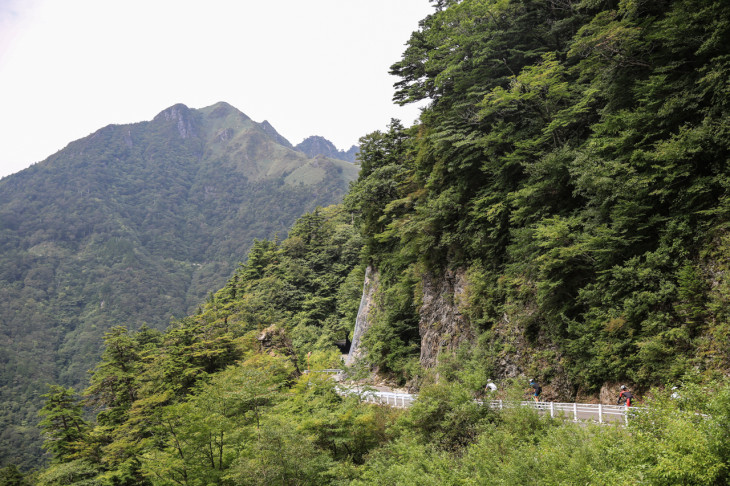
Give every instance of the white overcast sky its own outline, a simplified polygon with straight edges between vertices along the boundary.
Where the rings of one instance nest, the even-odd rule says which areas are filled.
[[[106,125],[151,120],[157,113],[178,102],[197,109],[225,100],[259,123],[266,119],[294,145],[310,135],[323,135],[341,149],[347,149],[364,134],[385,128],[391,118],[399,118],[409,126],[420,114],[417,106],[399,107],[392,103],[394,77],[388,75],[389,66],[400,59],[412,31],[418,30],[418,21],[434,10],[427,0],[0,0],[0,177],[21,170]]]

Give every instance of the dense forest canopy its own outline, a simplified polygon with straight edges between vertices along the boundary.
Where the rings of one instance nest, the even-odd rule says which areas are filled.
[[[356,261],[363,242],[343,207],[329,207],[301,218],[285,241],[258,241],[234,277],[193,315],[175,322],[165,333],[145,328],[133,333],[121,326],[106,333],[106,350],[80,402],[96,411],[95,421],[85,419],[73,390],[58,386],[50,387],[42,414],[50,466],[25,478],[13,467],[0,471],[10,484],[186,485],[351,484],[524,484],[525,480],[551,484],[605,484],[616,481],[655,484],[716,484],[728,479],[730,388],[727,383],[688,376],[680,392],[655,390],[653,400],[643,399],[644,411],[632,416],[629,427],[564,423],[521,406],[497,412],[474,401],[483,386],[484,370],[470,361],[466,349],[445,359],[422,381],[419,398],[409,411],[362,402],[357,394],[343,396],[328,374],[300,373],[305,366],[314,371],[338,365],[340,358],[333,342],[353,319],[363,273]],[[525,382],[500,380],[500,396],[508,401],[522,399]],[[348,371],[356,376],[366,370],[356,366]]]
[[[728,370],[726,292],[728,192],[728,47],[730,8],[724,1],[554,1],[483,1],[437,2],[437,12],[422,21],[392,73],[401,77],[394,99],[401,103],[431,99],[419,125],[409,130],[394,122],[387,132],[363,137],[361,177],[348,195],[349,207],[357,213],[366,240],[368,257],[389,274],[393,286],[414,287],[412,273],[465,268],[471,285],[466,311],[495,359],[513,345],[504,329],[515,326],[531,345],[550,350],[549,363],[526,357],[520,367],[549,381],[551,373],[565,373],[569,380],[562,394],[596,389],[608,381],[627,380],[644,385],[666,383],[693,369],[724,372]],[[404,347],[419,340],[412,319],[395,319]],[[377,357],[379,364],[403,374],[405,360],[394,360],[391,350]],[[407,299],[395,296],[391,304],[413,310]],[[392,332],[394,326],[384,323],[380,332]]]
[[[47,382],[85,388],[89,371],[101,356],[104,332],[119,324],[136,330],[143,324],[163,330],[171,321],[194,311],[206,295],[225,283],[256,239],[285,235],[297,217],[319,205],[339,202],[358,169],[351,163],[320,157],[311,158],[293,149],[268,123],[257,123],[225,102],[196,111],[177,104],[148,122],[106,127],[26,170],[0,180],[0,382],[0,466],[10,462],[27,467],[37,463],[41,455],[37,413]]]
[[[730,57],[730,3],[718,0],[437,0],[395,65],[397,103],[430,100],[417,125],[407,128],[397,121],[360,139],[360,174],[341,206],[320,209],[298,220],[286,240],[256,241],[244,266],[193,315],[176,321],[167,331],[115,329],[106,335],[106,350],[82,398],[98,412],[95,421],[82,416],[70,389],[51,388],[43,412],[47,448],[53,455],[50,466],[33,477],[39,484],[566,484],[725,484],[730,477],[728,353],[730,316],[728,209]],[[376,312],[363,341],[366,359],[350,372],[375,369],[383,377],[419,389],[420,397],[411,410],[400,411],[359,403],[356,397],[341,397],[330,380],[299,371],[336,366],[340,356],[333,343],[352,331],[366,265],[379,273]],[[504,400],[522,399],[527,376],[537,378],[551,399],[594,399],[620,381],[637,390],[645,410],[633,416],[627,428],[563,424],[519,407],[499,414],[476,404],[488,377],[497,379]],[[467,285],[454,302],[474,338],[442,351],[435,366],[422,364],[421,312],[427,279],[463,275]],[[52,421],[66,416],[76,429]]]

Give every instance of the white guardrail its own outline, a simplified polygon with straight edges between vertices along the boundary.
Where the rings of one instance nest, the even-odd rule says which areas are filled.
[[[627,424],[631,413],[640,409],[627,407],[623,405],[590,404],[582,403],[540,402],[529,401],[519,402],[519,406],[525,406],[537,409],[541,413],[549,413],[551,417],[560,417],[578,422],[584,420],[588,420],[600,423],[616,423]],[[513,402],[506,402],[501,400],[481,402],[495,409],[501,409],[516,405]]]
[[[631,408],[621,405],[588,404],[582,403],[536,402],[532,401],[512,402],[500,400],[490,401],[477,401],[479,404],[500,410],[517,406],[529,407],[537,410],[541,413],[548,414],[552,417],[570,420],[577,422],[586,420],[601,423],[627,424],[629,419],[630,411],[638,411],[638,408]],[[359,392],[351,389],[347,389],[346,394],[359,394],[364,401],[401,408],[409,408],[419,396],[414,394],[395,393],[363,390]]]
[[[551,417],[561,418],[577,422],[582,421],[590,421],[609,424],[627,424],[632,413],[640,412],[641,408],[615,405],[576,403],[544,402],[527,401],[515,402],[499,400],[486,401],[476,400],[479,404],[500,410],[517,406],[531,407],[545,414],[549,413]],[[386,392],[381,391],[346,387],[338,384],[336,388],[341,395],[359,395],[363,401],[378,404],[401,408],[409,408],[418,397],[417,394]],[[315,373],[339,374],[343,371],[338,369],[328,369],[310,372]],[[305,369],[304,374],[311,371]]]

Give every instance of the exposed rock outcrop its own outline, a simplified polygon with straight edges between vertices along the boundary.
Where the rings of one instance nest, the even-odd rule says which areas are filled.
[[[378,289],[379,283],[378,272],[368,265],[365,274],[362,297],[357,316],[351,345],[349,353],[345,361],[346,366],[350,366],[363,357],[365,353],[361,345],[362,338],[372,324],[372,314],[375,307],[375,299]]]
[[[163,111],[155,117],[155,121],[162,118],[168,121],[177,121],[177,129],[182,139],[186,139],[193,135],[193,127],[190,118],[190,110],[186,105],[179,103]]]
[[[424,275],[422,281],[422,304],[419,311],[420,315],[419,330],[421,337],[421,348],[420,363],[427,368],[433,367],[437,364],[439,354],[444,350],[453,350],[463,343],[474,341],[475,333],[472,327],[460,310],[460,306],[467,283],[466,275],[463,270],[452,271],[448,269],[443,276],[437,278],[429,274]]]
[[[283,328],[273,325],[261,331],[257,339],[260,344],[262,351],[267,351],[271,356],[280,355],[285,356],[291,360],[298,375],[300,373],[297,362],[295,350],[290,339]]]
[[[519,306],[511,306],[510,313],[506,313],[491,326],[490,347],[496,352],[493,356],[494,376],[498,381],[506,381],[511,379],[522,380],[526,388],[529,379],[536,379],[543,389],[541,398],[546,401],[573,401],[578,391],[570,379],[565,368],[564,357],[560,350],[542,330],[529,338],[526,331],[530,320],[535,319],[536,307],[532,301]],[[589,396],[581,401],[590,401]]]

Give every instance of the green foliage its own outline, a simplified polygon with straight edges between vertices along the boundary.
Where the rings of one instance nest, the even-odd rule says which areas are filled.
[[[210,322],[216,320],[224,325],[242,326],[246,330],[262,330],[273,325],[286,330],[294,348],[305,353],[317,349],[332,349],[336,340],[344,339],[351,335],[355,319],[347,318],[356,314],[362,282],[357,281],[364,271],[358,267],[362,239],[349,222],[350,218],[339,206],[319,208],[299,219],[293,226],[287,239],[281,242],[256,241],[246,264],[242,265],[225,287],[215,294],[201,312],[199,319]]]
[[[690,385],[682,388],[679,399],[673,399],[657,389],[657,399],[648,407],[631,415],[629,428],[566,423],[539,417],[534,411],[520,407],[504,410],[495,423],[481,427],[477,439],[454,453],[437,449],[432,443],[423,443],[405,435],[383,446],[371,455],[355,484],[550,484],[612,484],[616,483],[661,484],[724,484],[727,480],[727,441],[725,415],[728,385],[715,383],[709,387]]]
[[[0,469],[0,486],[28,486],[29,484],[24,475],[19,471],[15,465],[11,465]]]
[[[630,380],[647,386],[677,379],[693,367],[708,369],[719,364],[718,348],[711,344],[712,335],[726,343],[727,317],[711,299],[724,299],[716,287],[718,261],[700,255],[723,253],[716,246],[726,231],[729,141],[727,77],[728,46],[718,40],[730,35],[728,4],[719,1],[619,2],[522,2],[438,2],[436,12],[424,19],[391,72],[399,77],[394,100],[404,103],[430,99],[417,127],[405,130],[393,123],[387,132],[364,136],[360,156],[363,168],[347,199],[365,240],[367,258],[383,273],[382,308],[368,342],[377,366],[403,373],[407,356],[414,354],[408,332],[415,333],[417,320],[405,318],[408,301],[418,307],[418,280],[423,272],[442,276],[446,267],[470,269],[465,311],[476,331],[488,332],[480,342],[487,349],[514,345],[507,337],[517,330],[526,336],[522,354],[538,355],[541,349],[557,350],[561,369],[575,389],[596,390],[607,381]],[[536,365],[537,358],[524,357],[517,364],[524,370]]]
[[[269,291],[286,289],[304,260],[315,281],[338,283],[345,287],[352,267],[345,268],[330,243],[338,232],[321,230],[340,227],[345,216],[339,208],[327,208],[302,219],[291,237],[283,242],[257,242],[249,260],[195,315],[178,321],[163,334],[146,329],[132,333],[118,327],[107,334],[107,348],[93,374],[87,400],[101,407],[95,426],[66,441],[68,445],[50,467],[33,476],[38,484],[231,484],[525,484],[608,484],[614,482],[660,484],[723,484],[728,478],[730,455],[730,388],[725,381],[708,382],[699,374],[685,375],[677,391],[654,390],[640,408],[632,409],[628,428],[568,423],[542,415],[530,408],[508,405],[523,398],[524,383],[507,384],[503,392],[506,408],[497,412],[476,402],[490,373],[490,354],[481,346],[464,346],[444,355],[435,371],[422,370],[420,397],[408,411],[362,403],[357,396],[340,396],[335,383],[325,374],[297,374],[297,365],[304,361],[310,369],[328,368],[338,361],[337,351],[329,344],[302,340],[297,346],[286,336],[308,329],[315,333],[331,320],[327,317],[296,326],[314,293],[326,300],[358,297],[331,286],[309,285],[296,301],[282,301]],[[695,266],[678,270],[678,286],[685,302],[694,303],[699,272]],[[275,317],[280,325],[260,329],[256,321],[247,321],[251,303]],[[46,410],[81,410],[72,401],[61,407],[58,400],[47,403]],[[627,322],[617,318],[609,332],[621,333]],[[71,392],[60,387],[56,391],[67,398]],[[330,309],[349,307],[337,302]],[[712,299],[701,308],[712,309]],[[135,370],[132,377],[123,370]]]
[[[106,408],[103,415],[97,418],[104,424],[118,424],[124,421],[127,412],[137,397],[138,383],[137,379],[140,372],[142,346],[140,342],[150,335],[151,339],[145,344],[153,346],[160,343],[159,334],[145,328],[136,335],[131,337],[126,327],[115,327],[105,335],[105,350],[102,356],[102,361],[93,373],[90,387],[86,390],[86,394],[91,397],[88,403],[93,406]]]
[[[283,358],[272,358],[266,355],[256,355],[236,366],[232,366],[217,374],[211,382],[202,386],[190,400],[166,406],[160,415],[153,439],[159,446],[148,451],[142,456],[142,468],[155,484],[173,484],[183,482],[198,484],[222,484],[223,476],[238,456],[240,444],[250,441],[262,431],[261,419],[262,411],[278,398],[277,391],[286,381],[292,370],[292,364]]]
[[[79,450],[80,446],[88,427],[82,416],[82,409],[75,399],[73,390],[56,385],[52,385],[47,393],[42,396],[46,399],[44,407],[39,412],[42,418],[39,424],[43,430],[46,438],[43,447],[53,455],[54,462],[62,463],[71,461]]]
[[[365,237],[370,258],[375,258],[379,250],[395,250],[398,242],[397,235],[393,235],[392,221],[410,206],[411,202],[405,198],[411,188],[413,150],[408,136],[414,130],[406,130],[399,120],[392,119],[387,132],[376,131],[359,139],[361,148],[358,157],[361,167],[358,180],[352,185],[345,199],[345,206],[357,219],[362,233]]]
[[[730,367],[726,349],[730,341],[727,220],[729,213],[728,47],[730,8],[727,2],[702,0],[582,2],[443,0],[422,23],[391,72],[400,77],[394,99],[401,103],[430,99],[417,126],[407,129],[394,119],[386,131],[364,136],[359,157],[362,169],[343,206],[319,209],[297,220],[285,241],[255,241],[247,262],[191,316],[177,320],[162,336],[136,337],[119,328],[107,338],[126,352],[107,350],[92,379],[91,397],[103,405],[95,428],[39,478],[67,469],[81,479],[125,483],[178,484],[726,484],[730,478],[730,389],[723,377]],[[558,395],[596,391],[608,382],[632,381],[648,392],[642,409],[631,409],[628,428],[566,423],[517,405],[495,413],[475,403],[491,373],[511,367],[554,380]],[[301,366],[324,367],[337,360],[333,341],[350,334],[365,264],[377,267],[380,281],[372,326],[363,339],[371,363],[393,378],[421,385],[420,398],[410,410],[400,412],[342,397],[327,377],[297,374]],[[455,268],[466,270],[467,286],[458,307],[478,335],[472,344],[441,355],[436,370],[418,369],[420,308],[425,274],[437,277]],[[1,274],[26,278],[34,302],[43,299],[45,277],[58,274],[52,265],[29,273],[22,255]],[[108,247],[127,264],[141,257],[120,241]],[[503,393],[508,405],[524,395],[519,379]],[[37,244],[34,254],[53,255],[69,249]],[[317,174],[310,165],[289,177],[302,182]],[[674,398],[660,386],[683,383]],[[71,298],[63,312],[84,306]],[[12,216],[2,228],[24,224]],[[224,164],[231,162],[218,147],[214,151]]]
[[[73,469],[53,466],[43,473],[49,482],[91,477],[104,484],[236,484],[241,481],[293,481],[319,485],[332,456],[362,462],[365,454],[382,440],[385,418],[348,400],[346,407],[327,381],[315,388],[330,397],[325,410],[313,409],[312,421],[293,427],[286,415],[298,407],[311,407],[304,396],[316,389],[305,386],[288,405],[288,394],[309,351],[314,351],[306,364],[317,368],[337,366],[341,357],[333,341],[350,334],[352,323],[344,316],[352,314],[360,298],[349,275],[363,275],[356,269],[362,241],[340,207],[327,207],[300,218],[285,241],[255,241],[248,259],[221,290],[211,295],[196,315],[174,321],[164,333],[144,327],[134,333],[119,325],[105,334],[105,349],[85,392],[86,403],[97,410],[95,428],[82,427],[83,435],[52,443],[56,462],[78,461]],[[336,421],[347,417],[333,434],[315,426],[322,421]],[[295,457],[311,458],[311,468],[303,468]],[[44,410],[58,410],[56,401],[49,401]],[[271,461],[268,456],[273,450],[283,457]],[[307,444],[314,444],[316,451],[310,454]]]
[[[420,339],[418,332],[418,320],[416,308],[414,302],[414,290],[416,282],[407,272],[399,277],[394,277],[395,282],[386,287],[386,291],[379,295],[380,301],[377,306],[372,325],[362,339],[363,346],[368,350],[368,361],[379,367],[382,373],[391,373],[401,381],[405,381],[408,377],[408,364],[417,356]]]
[[[67,485],[84,486],[101,486],[105,483],[97,477],[99,470],[93,465],[83,460],[79,459],[61,464],[53,465],[39,474],[37,478],[37,482],[38,486],[63,486]]]
[[[491,410],[487,407],[482,406],[475,401],[472,393],[457,382],[448,382],[444,380],[439,383],[422,387],[418,398],[404,421],[405,426],[413,432],[419,442],[441,449],[453,452],[460,450],[475,441],[479,430],[489,419]]]
[[[256,239],[273,238],[276,233],[284,235],[298,216],[319,206],[339,202],[358,169],[353,164],[321,157],[315,160],[280,143],[282,137],[224,103],[195,111],[178,104],[152,121],[104,128],[23,172],[1,180],[0,189],[0,353],[8,360],[0,375],[0,420],[5,433],[0,436],[0,466],[10,462],[25,468],[35,465],[41,456],[36,417],[45,383],[53,382],[84,389],[89,371],[100,358],[104,333],[121,324],[133,331],[144,323],[161,330],[173,319],[192,313],[210,291],[223,286]],[[177,122],[189,129],[181,134]]]
[[[317,446],[328,453],[335,460],[361,464],[366,460],[367,454],[388,438],[387,429],[393,423],[398,412],[385,407],[367,406],[361,403],[359,397],[340,397],[328,377],[314,374],[302,377],[294,387],[292,399],[282,404],[280,410],[293,417],[297,417],[300,430],[312,439]]]
[[[372,484],[399,485],[413,484],[434,486],[445,484],[458,484],[466,479],[455,470],[453,457],[445,452],[436,450],[433,446],[403,439],[392,442],[374,453],[358,479],[352,482],[353,485],[368,485]]]
[[[272,419],[266,423],[260,436],[248,447],[243,452],[232,466],[226,477],[232,484],[249,484],[253,485],[286,484],[316,485],[329,483],[332,476],[328,472],[331,462],[327,455],[316,448],[309,437],[297,431],[295,427],[287,421]]]

